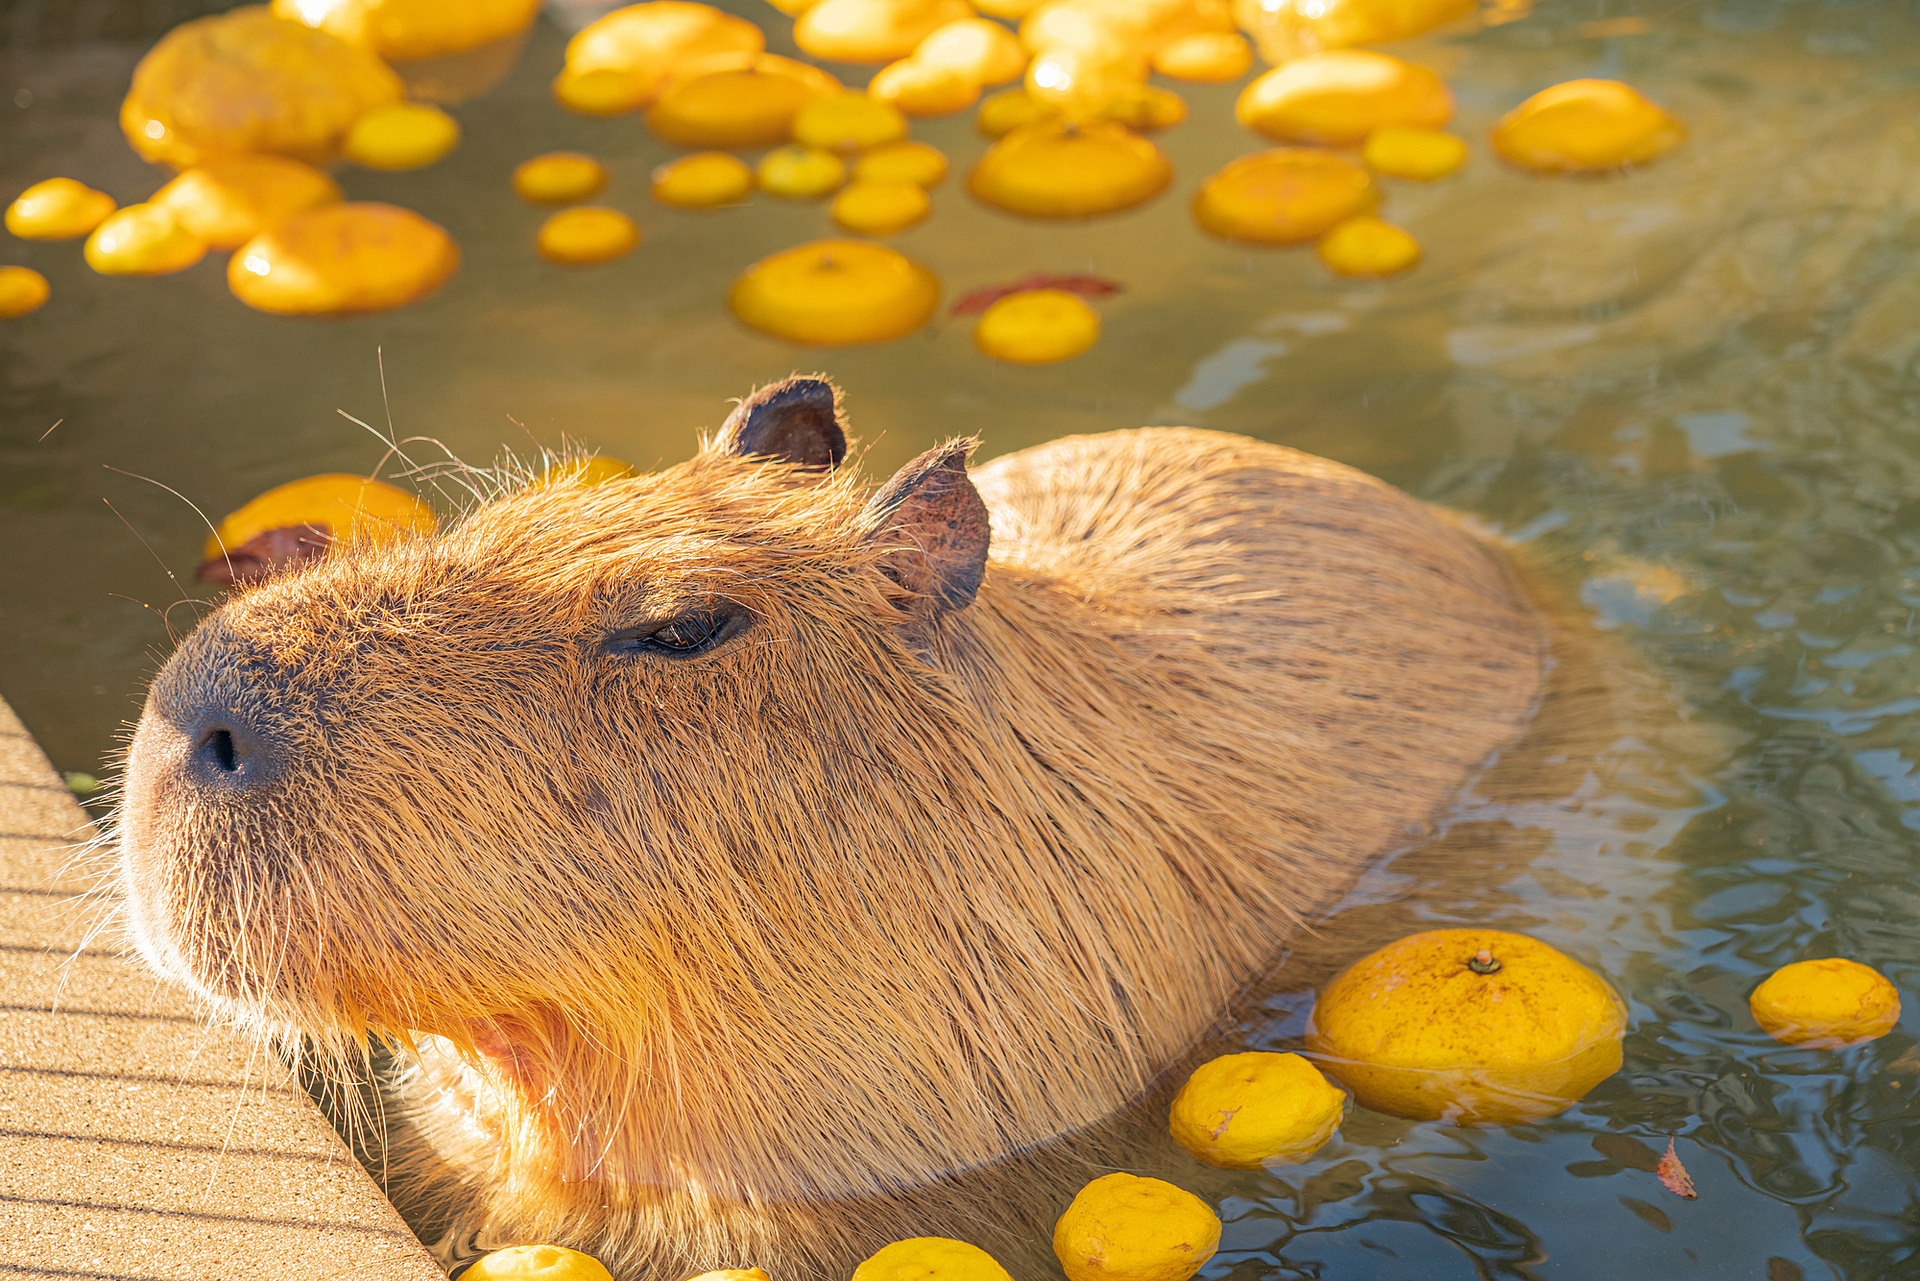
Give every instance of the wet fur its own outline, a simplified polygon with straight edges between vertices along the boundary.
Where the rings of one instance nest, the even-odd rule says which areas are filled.
[[[123,873],[137,936],[155,962],[255,1025],[345,1044],[373,1032],[421,1052],[403,1094],[418,1115],[417,1142],[392,1155],[402,1200],[454,1193],[454,1232],[576,1244],[633,1278],[757,1263],[784,1280],[839,1275],[887,1238],[931,1232],[1007,1234],[1006,1188],[1025,1177],[1034,1214],[1103,1159],[1101,1126],[1178,1063],[1305,918],[1447,802],[1470,771],[1522,729],[1541,689],[1542,632],[1502,563],[1425,507],[1350,469],[1241,437],[1160,428],[1070,439],[1000,459],[973,474],[992,517],[992,558],[970,604],[935,609],[884,570],[928,531],[877,531],[856,478],[707,451],[667,472],[591,488],[534,489],[479,508],[438,540],[353,550],[239,594],[187,640],[155,686],[128,774]],[[183,706],[225,699],[255,707],[292,746],[269,801],[230,807],[187,796],[168,772]],[[746,607],[754,627],[704,659],[664,664],[602,654],[606,632],[715,598]]]

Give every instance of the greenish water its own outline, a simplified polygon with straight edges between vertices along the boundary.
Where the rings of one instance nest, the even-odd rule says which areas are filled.
[[[1222,1046],[1296,1047],[1315,978],[1406,930],[1462,922],[1525,929],[1596,965],[1631,1001],[1626,1068],[1569,1113],[1540,1125],[1474,1132],[1355,1114],[1338,1141],[1306,1164],[1269,1174],[1193,1173],[1229,1224],[1207,1279],[1892,1278],[1920,1276],[1920,1010],[1881,1041],[1843,1052],[1782,1049],[1754,1030],[1744,999],[1762,973],[1791,959],[1842,954],[1882,968],[1914,1003],[1920,968],[1920,638],[1920,11],[1912,3],[1631,5],[1548,1],[1522,20],[1395,45],[1447,75],[1476,156],[1456,181],[1392,187],[1386,212],[1423,240],[1426,264],[1388,285],[1334,281],[1304,251],[1249,252],[1202,238],[1185,209],[1202,177],[1256,143],[1230,123],[1235,86],[1184,86],[1193,119],[1162,138],[1179,173],[1175,190],[1142,210],[1086,224],[1023,223],[974,204],[950,178],[928,223],[893,240],[939,273],[950,295],[1040,271],[1092,271],[1123,283],[1096,349],[1059,367],[1024,369],[987,362],[959,323],[882,348],[802,352],[741,330],[721,306],[733,275],[763,254],[832,231],[823,207],[772,204],[694,215],[649,205],[646,175],[670,154],[632,120],[582,121],[545,98],[565,33],[543,20],[507,84],[458,110],[468,142],[442,165],[414,175],[341,174],[351,195],[411,205],[449,228],[466,254],[462,272],[429,303],[385,316],[322,324],[265,318],[230,299],[218,260],[157,281],[95,277],[72,246],[0,241],[0,259],[38,267],[56,291],[40,314],[0,326],[0,686],[63,770],[99,771],[198,593],[183,590],[206,528],[181,500],[124,472],[164,482],[216,517],[273,483],[320,471],[369,469],[383,448],[339,410],[480,461],[570,437],[644,466],[682,458],[735,394],[787,371],[825,369],[842,383],[875,476],[945,436],[979,433],[986,457],[1070,432],[1174,421],[1252,434],[1349,462],[1517,538],[1592,641],[1635,655],[1649,674],[1623,726],[1525,785],[1470,789],[1437,833],[1371,874]],[[113,115],[140,44],[95,40],[17,51],[0,63],[0,192],[65,173],[133,201],[163,181],[125,148]],[[1690,142],[1646,171],[1604,180],[1533,180],[1500,167],[1482,144],[1488,124],[1530,91],[1576,75],[1620,75],[1686,119]],[[615,173],[606,201],[637,215],[647,240],[628,260],[582,273],[547,267],[530,250],[542,213],[512,198],[506,176],[527,155],[564,146],[600,155]],[[959,117],[916,126],[963,170],[985,145]],[[1701,1195],[1686,1203],[1663,1190],[1648,1167],[1672,1135]],[[738,0],[783,49],[787,24],[771,8]]]

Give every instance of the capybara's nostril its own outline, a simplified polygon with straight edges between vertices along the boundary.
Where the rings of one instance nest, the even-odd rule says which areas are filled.
[[[223,788],[250,787],[265,780],[271,772],[276,754],[264,733],[241,717],[217,716],[205,720],[193,735],[189,769],[201,782]]]
[[[201,747],[202,753],[213,761],[218,769],[230,773],[238,769],[239,757],[231,732],[223,727],[209,731],[202,740]]]

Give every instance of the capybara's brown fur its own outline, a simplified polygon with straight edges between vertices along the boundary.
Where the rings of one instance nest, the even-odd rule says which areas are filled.
[[[609,485],[530,487],[479,507],[435,539],[350,549],[235,595],[186,640],[156,681],[131,754],[120,832],[129,921],[145,954],[246,1021],[340,1045],[371,1033],[410,1046],[421,1132],[475,1200],[466,1224],[495,1239],[553,1239],[600,1254],[620,1276],[668,1278],[696,1268],[761,1264],[783,1280],[833,1276],[912,1223],[913,1194],[1096,1124],[1154,1083],[1269,960],[1294,926],[1447,800],[1474,768],[1523,727],[1541,684],[1541,633],[1504,567],[1470,538],[1407,496],[1346,467],[1248,439],[1174,428],[1065,439],[966,472],[964,444],[924,454],[875,495],[838,463],[846,450],[829,387],[801,379],[756,394],[690,462]]]

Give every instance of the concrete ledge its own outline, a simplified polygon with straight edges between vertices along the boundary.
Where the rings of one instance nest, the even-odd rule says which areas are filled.
[[[268,1276],[445,1281],[440,1270],[275,1056],[200,1021],[187,997],[86,935],[94,914],[77,899],[86,882],[63,871],[74,843],[90,834],[84,815],[12,712],[0,701],[0,1279],[123,1281],[211,1281]]]

